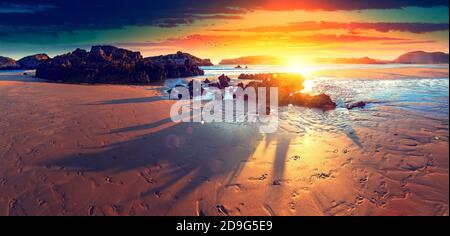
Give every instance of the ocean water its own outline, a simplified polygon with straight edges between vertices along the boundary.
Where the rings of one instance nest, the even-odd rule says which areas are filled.
[[[285,72],[291,72],[296,71],[291,66],[269,65],[249,65],[247,69],[243,68],[239,69],[232,65],[217,65],[213,66],[200,67],[205,71],[205,76],[218,76],[222,74],[226,74],[228,76],[233,77],[237,76],[242,73],[262,73]],[[308,65],[307,70],[310,71],[331,70],[336,69],[377,69],[384,70],[382,69],[401,68],[449,68],[449,64],[430,64],[426,65],[416,64],[314,64],[312,65]],[[301,73],[303,68],[299,68],[299,73]]]
[[[396,120],[400,124],[407,120],[417,120],[414,129],[439,130],[446,131],[448,140],[449,114],[449,80],[448,75],[439,77],[428,76],[421,78],[398,77],[396,73],[383,73],[383,79],[365,78],[364,73],[358,78],[352,78],[321,76],[306,75],[305,92],[313,94],[326,93],[337,103],[337,109],[328,111],[291,106],[279,108],[280,127],[287,131],[298,134],[305,134],[310,130],[340,132],[347,132],[351,133],[354,128],[361,127],[375,127],[381,122]],[[188,78],[166,80],[165,85],[169,89],[177,84],[188,83],[191,79],[202,80],[206,78],[213,80],[222,74],[232,77],[232,85],[242,81],[236,78],[240,73],[255,73],[292,72],[290,67],[259,65],[252,65],[247,69],[237,69],[232,66],[219,66],[201,67],[205,72],[204,76]],[[383,65],[316,65],[308,67],[309,71],[372,69],[381,72],[399,68],[406,71],[412,68],[435,69],[448,70],[449,65],[415,65],[385,64]],[[345,105],[356,101],[363,101],[367,103],[366,107],[361,109],[346,110]],[[3,74],[13,74],[27,71],[0,71]],[[211,94],[206,93],[206,99],[212,99]],[[232,97],[226,95],[227,99]]]
[[[410,78],[403,76],[399,77],[397,73],[385,73],[382,79],[370,78],[365,78],[363,73],[360,78],[329,77],[306,76],[305,92],[313,94],[326,93],[337,103],[337,109],[329,111],[290,106],[279,108],[280,127],[284,130],[298,134],[305,134],[310,130],[352,133],[356,127],[376,127],[381,122],[397,120],[400,124],[405,119],[417,120],[415,129],[443,130],[448,132],[449,98],[449,76],[437,77]],[[206,78],[213,80],[222,74],[229,76],[232,80],[232,85],[242,81],[236,79],[239,74],[246,73],[292,72],[291,68],[279,66],[252,65],[247,69],[237,69],[232,66],[219,66],[201,67],[205,72],[204,76],[194,77],[194,79],[202,80]],[[395,69],[409,70],[411,68],[434,69],[449,69],[448,65],[418,65],[385,64],[381,65],[317,65],[308,67],[308,71],[335,70],[375,69],[380,72]],[[363,101],[367,103],[366,107],[361,109],[346,110],[345,105],[356,101]],[[173,79],[166,82],[166,87],[172,87],[176,84],[186,83],[193,78]]]

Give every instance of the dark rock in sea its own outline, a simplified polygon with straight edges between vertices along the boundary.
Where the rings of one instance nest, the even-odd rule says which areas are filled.
[[[364,101],[359,101],[354,103],[348,104],[347,103],[346,108],[350,110],[350,109],[357,108],[364,108],[366,104]]]
[[[223,74],[222,75],[218,77],[218,82],[214,82],[209,83],[208,87],[216,87],[220,89],[223,89],[230,86],[230,84],[229,84],[231,80],[229,77]]]
[[[189,94],[190,92],[190,97],[193,98],[194,96],[194,88],[193,84],[194,80],[191,80],[188,84]],[[203,93],[204,89],[203,87],[200,87],[200,89],[196,91],[197,93],[201,95]]]
[[[160,81],[169,78],[176,78],[203,75],[203,71],[195,65],[189,64],[179,64],[169,61],[154,60],[150,58],[143,58],[139,52],[135,52],[111,46],[93,46],[89,52],[81,49],[77,49],[71,53],[58,56],[42,62],[37,68],[36,73],[36,77],[49,80],[56,81],[78,83],[93,83],[130,84],[149,83],[155,81]]]
[[[145,58],[145,59],[149,59],[156,62],[165,63],[169,62],[173,64],[180,65],[186,65],[186,64],[198,66],[213,66],[212,62],[208,59],[203,59],[199,58],[187,53],[184,53],[180,51],[179,51],[175,54],[171,54],[158,56],[150,57]]]
[[[290,104],[298,106],[302,106],[312,108],[319,108],[325,110],[334,109],[336,105],[327,94],[314,95],[304,94],[300,92],[305,87],[303,86],[304,78],[298,74],[280,73],[269,73],[265,74],[241,74],[238,79],[247,79],[252,80],[244,88],[253,87],[257,92],[258,88],[265,87],[268,92],[270,87],[278,87],[278,102],[280,106],[285,106]],[[267,102],[269,102],[270,97],[267,95]],[[256,94],[258,97],[258,92]]]
[[[222,75],[218,77],[219,83],[219,88],[222,89],[230,86],[229,85],[229,84],[231,80],[227,75],[226,77],[223,73]]]
[[[20,65],[16,64],[18,63],[13,59],[8,57],[4,57],[0,56],[0,70],[9,70],[20,69]]]
[[[312,95],[300,93],[296,93],[291,96],[288,96],[291,98],[284,99],[280,101],[279,100],[280,105],[285,104],[291,104],[293,105],[306,107],[313,108],[319,108],[325,110],[329,110],[334,109],[336,108],[336,104],[331,100],[330,96],[326,95],[327,94]]]
[[[51,58],[46,54],[37,54],[33,55],[24,57],[17,61],[17,63],[21,68],[22,69],[35,69],[39,66],[38,65],[45,61],[49,60]]]

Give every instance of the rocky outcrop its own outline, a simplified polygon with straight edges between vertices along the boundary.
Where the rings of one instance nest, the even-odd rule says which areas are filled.
[[[20,67],[14,59],[8,57],[4,57],[0,56],[0,70],[9,70],[20,69]]]
[[[367,104],[363,101],[357,101],[359,102],[351,103],[346,105],[346,108],[350,110],[356,108],[364,108],[366,105]]]
[[[218,77],[218,82],[210,82],[208,79],[208,86],[211,87],[215,87],[221,89],[223,89],[230,86],[230,83],[231,79],[227,76],[223,74],[222,75]]]
[[[96,83],[129,84],[149,83],[155,81],[160,81],[169,78],[173,78],[203,75],[203,71],[196,66],[191,64],[178,64],[167,61],[154,60],[150,58],[144,59],[139,52],[135,52],[111,46],[93,46],[90,51],[81,49],[77,49],[71,53],[58,56],[43,62],[37,68],[36,73],[36,77],[54,81],[78,83]]]
[[[45,61],[50,59],[50,57],[46,54],[37,54],[33,55],[24,57],[17,61],[18,65],[22,68],[20,69],[35,69],[39,66],[38,65]]]
[[[394,63],[413,64],[448,64],[449,62],[449,53],[437,52],[412,51],[414,52],[409,52],[402,55],[393,61]]]
[[[211,59],[203,59],[199,58],[187,53],[184,53],[180,51],[179,51],[175,54],[171,54],[145,58],[156,62],[165,63],[170,63],[178,65],[185,65],[204,66],[213,66],[213,63],[209,60]]]
[[[268,73],[264,74],[243,74],[238,77],[242,78],[253,79],[245,85],[241,82],[235,86],[244,89],[252,87],[255,89],[257,102],[258,100],[258,89],[262,88],[266,88],[266,107],[270,107],[270,87],[278,87],[278,104],[281,106],[291,105],[327,110],[336,108],[336,104],[331,100],[330,96],[323,94],[316,95],[304,94],[300,92],[304,87],[303,85],[304,79],[301,75],[297,74],[279,73]],[[218,76],[218,82],[210,82],[209,79],[204,81],[203,83],[208,85],[208,87],[216,87],[220,89],[223,89],[230,86],[231,79],[225,75]],[[187,86],[177,85],[171,89],[167,90],[170,95],[173,90],[180,86],[188,88],[192,99],[194,93],[193,80],[191,80]],[[243,99],[247,100],[248,98],[247,94],[234,93],[232,98],[236,98],[240,95],[244,95]],[[181,99],[180,95],[176,96],[171,99]],[[203,92],[203,87],[201,87],[201,92]]]
[[[222,75],[218,77],[218,88],[222,89],[230,86],[229,84],[231,80],[229,77],[223,74]]]
[[[303,84],[304,80],[302,76],[298,74],[280,73],[268,73],[264,74],[242,74],[237,78],[242,79],[248,79],[253,80],[246,85],[245,88],[249,87],[253,87],[257,90],[262,87],[266,87],[268,92],[270,87],[278,87],[278,102],[280,106],[285,106],[290,104],[298,106],[313,108],[318,108],[326,110],[332,109],[336,108],[336,104],[333,102],[329,96],[325,94],[313,95],[301,93],[304,88]]]
[[[288,97],[280,101],[280,105],[293,104],[291,105],[313,108],[319,108],[325,110],[329,110],[334,109],[336,108],[336,104],[331,100],[330,96],[326,95],[327,94],[312,95],[300,93],[295,93]]]

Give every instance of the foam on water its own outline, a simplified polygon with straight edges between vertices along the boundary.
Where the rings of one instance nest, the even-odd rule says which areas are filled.
[[[364,78],[339,78],[313,77],[307,79],[307,92],[313,94],[324,93],[331,96],[338,106],[334,111],[324,111],[291,106],[287,107],[280,107],[280,128],[285,131],[298,134],[305,134],[310,130],[318,131],[341,132],[351,135],[356,126],[371,127],[376,127],[378,122],[397,119],[400,123],[402,119],[411,118],[422,119],[424,124],[431,119],[436,129],[441,128],[448,130],[449,99],[448,95],[449,89],[449,78],[399,78],[392,74],[392,78],[385,78],[381,80]],[[289,68],[280,66],[269,66],[253,65],[246,69],[237,69],[232,66],[221,66],[201,67],[205,72],[204,76],[197,77],[193,79],[201,79],[208,78],[212,80],[223,74],[231,77],[234,84],[238,83],[237,76],[242,73],[256,73],[289,72]],[[381,65],[320,65],[312,66],[311,70],[356,69],[376,69],[380,71],[385,69],[398,68],[448,68],[448,65],[418,65],[385,64]],[[364,109],[347,110],[344,105],[362,100],[368,104]],[[186,83],[193,78],[169,80],[166,84],[169,88],[178,83]]]

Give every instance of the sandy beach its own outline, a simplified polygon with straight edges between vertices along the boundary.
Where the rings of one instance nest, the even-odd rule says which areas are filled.
[[[296,107],[281,107],[280,129],[274,134],[260,134],[255,124],[210,123],[173,123],[168,114],[174,101],[168,100],[161,85],[136,86],[122,85],[93,85],[50,83],[19,73],[0,74],[0,215],[449,215],[449,166],[448,119],[437,118],[427,114],[380,104],[377,109],[343,110],[326,112]],[[345,127],[340,124],[323,124],[309,117],[319,117],[324,121],[338,116],[344,120]],[[432,72],[448,78],[448,69],[437,69]],[[410,73],[429,74],[419,70],[402,70],[410,77]],[[366,113],[370,120],[361,118],[358,113]],[[397,69],[388,73],[402,73]],[[358,71],[365,75],[369,71]]]

